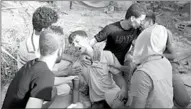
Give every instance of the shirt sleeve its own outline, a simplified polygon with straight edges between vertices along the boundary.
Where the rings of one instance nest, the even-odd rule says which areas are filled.
[[[110,30],[109,25],[107,26],[105,26],[98,34],[94,36],[98,43],[99,42],[106,40],[108,36],[109,36],[111,31]]]
[[[17,66],[19,70],[23,65],[27,63],[28,59],[27,58],[27,53],[26,55],[25,50],[24,46],[25,46],[23,42],[21,42],[21,43],[18,50],[17,59]]]
[[[53,74],[51,77],[49,74],[44,74],[44,75],[37,77],[34,79],[32,80],[34,81],[30,84],[32,85],[31,89],[32,89],[30,93],[31,98],[32,97],[41,99],[45,101],[51,101],[52,97],[52,92],[54,84],[54,78]],[[45,71],[44,73],[46,73]]]
[[[130,93],[129,95],[133,97],[137,97],[142,99],[146,99],[148,96],[148,94],[152,88],[152,81],[151,79],[145,72],[141,71],[136,71],[133,75],[131,81]]]
[[[108,65],[120,66],[120,64],[118,60],[114,54],[112,52],[108,51],[105,51],[103,52],[106,59]],[[109,66],[109,71],[114,74],[117,74],[121,72],[119,70]]]

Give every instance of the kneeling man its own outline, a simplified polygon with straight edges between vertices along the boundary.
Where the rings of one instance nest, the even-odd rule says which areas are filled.
[[[102,101],[106,101],[109,106],[113,108],[122,107],[123,107],[126,100],[126,98],[127,94],[125,81],[121,74],[122,73],[118,70],[113,68],[108,67],[110,66],[108,65],[119,64],[118,60],[117,59],[110,51],[106,51],[93,49],[90,45],[87,35],[85,31],[78,30],[71,33],[69,37],[69,42],[79,49],[81,53],[81,55],[77,61],[75,62],[83,68],[82,73],[81,73],[87,83],[89,87],[89,93],[91,102],[94,104],[92,107],[101,108],[107,107],[103,106],[99,106]],[[113,76],[117,77],[116,81],[113,80]],[[90,62],[90,64],[89,64],[85,62]]]

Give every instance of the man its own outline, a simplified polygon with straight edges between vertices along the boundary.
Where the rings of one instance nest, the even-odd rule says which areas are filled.
[[[92,46],[98,42],[106,41],[106,45],[104,49],[104,50],[108,50],[112,52],[117,58],[121,65],[130,65],[129,63],[131,62],[131,58],[129,58],[128,51],[130,50],[133,40],[135,40],[139,34],[140,32],[140,30],[138,29],[142,20],[144,20],[146,11],[143,6],[137,3],[133,4],[132,4],[128,9],[125,16],[125,19],[108,25],[103,28],[98,34],[94,36],[90,43]],[[131,76],[127,73],[122,72],[125,78],[127,84],[129,85],[130,77]],[[129,88],[129,87],[130,86],[126,87]]]
[[[174,101],[176,105],[177,103],[178,107],[185,107],[189,104],[190,100],[190,98],[188,93],[186,89],[182,80],[181,79],[179,73],[174,70],[173,71],[173,85],[174,97]],[[168,36],[167,39],[166,47],[160,51],[160,53],[164,53],[163,54],[166,58],[170,60],[170,61],[173,66],[176,62],[177,64],[176,59],[176,54],[174,48],[172,44],[172,33],[167,29]],[[154,13],[149,13],[151,14],[148,14],[142,26],[142,29],[150,28],[148,27],[155,25],[159,25],[155,23],[155,18],[156,20]],[[122,66],[119,68],[123,71],[124,71],[131,69],[127,66]],[[155,34],[160,34],[160,32],[159,32]],[[175,67],[173,68],[175,69]]]
[[[185,87],[183,82],[180,77],[179,73],[174,70],[173,71],[173,82],[174,98],[174,102],[180,107],[185,107],[189,104],[190,100],[189,94],[188,93]],[[176,54],[174,48],[172,44],[173,44],[172,33],[168,30],[167,29],[168,35],[166,47],[163,53],[166,58],[171,62],[172,66],[177,63],[177,59]],[[150,14],[145,22],[143,27],[144,29],[149,27],[150,26],[155,25],[155,18],[156,20],[154,13],[150,13]],[[175,69],[175,67],[172,68]]]
[[[131,80],[131,84],[129,96],[132,97],[132,102],[130,103],[132,108],[172,108],[173,106],[173,97],[172,76],[172,67],[169,61],[162,55],[166,47],[167,37],[168,39],[167,31],[165,27],[164,26],[155,24],[148,27],[142,31],[135,42],[135,45],[133,55],[133,61],[137,66],[137,68],[134,73]],[[148,26],[147,22],[144,22],[143,26],[144,28],[147,24]],[[148,15],[146,18],[147,19]]]
[[[55,83],[54,79],[54,75],[52,71],[53,67],[54,67],[55,63],[59,63],[61,61],[63,42],[64,44],[63,37],[63,31],[61,27],[57,26],[52,26],[48,28],[41,32],[39,41],[40,57],[32,60],[28,62],[17,72],[8,89],[7,92],[2,108],[4,109],[17,108],[41,108],[43,104],[44,101],[51,101],[52,99],[52,93],[53,87]],[[60,85],[63,82],[65,82],[65,78],[60,77],[59,79],[61,80],[62,78],[62,82],[60,80]],[[71,77],[74,78],[76,77]]]
[[[121,64],[123,65],[124,63],[125,55],[128,51],[131,46],[133,40],[138,36],[139,32],[138,27],[139,27],[142,20],[144,20],[145,16],[145,10],[142,5],[135,3],[136,4],[132,4],[127,11],[125,17],[125,19],[108,25],[103,28],[98,34],[94,36],[90,43],[92,46],[98,42],[106,41],[106,45],[104,49],[104,50],[108,50],[112,52],[117,58],[120,63]]]
[[[114,64],[119,64],[119,63],[116,57],[109,51],[97,50],[92,48],[89,43],[86,32],[79,30],[71,33],[69,37],[69,42],[79,49],[81,53],[81,56],[77,62],[76,60],[76,65],[83,67],[83,70],[81,74],[83,76],[89,87],[89,93],[91,102],[93,103],[92,108],[108,108],[105,106],[100,106],[102,102],[106,101],[109,106],[113,108],[123,107],[126,97],[126,93],[127,93],[125,81],[121,74],[119,70],[109,68],[109,66],[107,65]],[[116,78],[115,83],[112,77],[113,75]],[[84,63],[90,60],[91,64]]]
[[[22,67],[24,64],[30,60],[37,58],[39,58],[40,54],[39,49],[39,44],[40,32],[44,29],[48,27],[54,23],[56,23],[58,19],[58,15],[55,10],[52,9],[47,7],[38,7],[33,14],[32,18],[33,30],[31,35],[22,42],[20,44],[18,52],[18,69]],[[81,70],[79,67],[73,68],[70,65],[73,59],[71,56],[64,53],[62,55],[62,60],[60,63],[55,65],[53,69],[54,74],[58,77],[60,76],[64,76],[75,75],[75,74],[80,72]],[[67,95],[70,91],[70,87],[68,84],[64,84],[60,85],[54,84],[57,85],[57,89],[58,95]],[[71,77],[66,77],[66,80],[70,78]],[[56,78],[55,81],[60,80]]]
[[[134,73],[132,77],[131,86],[129,95],[133,98],[131,106],[133,108],[172,108],[173,106],[173,97],[172,76],[172,67],[169,61],[162,55],[166,47],[166,43],[168,38],[167,30],[164,26],[155,24],[148,27],[142,31],[135,42],[135,45],[133,55],[134,62],[138,65],[139,65]]]

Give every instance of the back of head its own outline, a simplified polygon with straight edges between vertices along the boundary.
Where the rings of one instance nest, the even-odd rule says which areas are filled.
[[[78,30],[73,32],[69,35],[68,39],[70,44],[71,44],[77,35],[84,37],[88,37],[86,32],[82,30]]]
[[[58,19],[58,15],[56,11],[50,8],[46,7],[41,7],[37,8],[35,12],[34,11],[32,21],[33,27],[34,29],[39,32],[44,28],[46,28],[50,26],[51,24],[56,23]]]
[[[153,23],[153,25],[156,21],[156,16],[154,12],[150,11],[148,11],[146,15],[146,16],[145,20],[150,21],[154,22]]]
[[[142,5],[138,3],[135,3],[131,5],[128,9],[125,16],[125,19],[129,19],[132,15],[133,16],[136,18],[140,17],[142,14],[146,14],[146,10]]]
[[[58,26],[50,26],[46,29],[45,29],[41,32],[39,42],[40,54],[43,56],[51,55],[53,53],[57,50],[60,49],[62,49],[64,43],[63,39],[64,41],[64,36],[62,35],[64,35],[62,27]]]

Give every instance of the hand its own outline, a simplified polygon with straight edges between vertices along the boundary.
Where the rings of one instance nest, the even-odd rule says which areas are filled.
[[[127,100],[127,91],[125,90],[121,90],[117,93],[116,97],[121,101],[122,101],[126,102]]]
[[[92,48],[96,43],[98,41],[94,38],[92,39],[91,39],[89,43]]]
[[[80,66],[76,66],[74,67],[70,67],[69,70],[69,75],[75,76],[76,75],[80,75],[78,74],[82,72],[82,70]]]
[[[86,66],[87,65],[91,65],[92,63],[91,58],[88,56],[82,56],[81,63],[82,61],[82,65]]]
[[[121,67],[121,65],[111,64],[113,65],[109,65],[109,66],[119,70],[121,70],[122,65]]]
[[[67,78],[70,80],[72,80],[76,78],[80,78],[77,76],[68,76]]]

